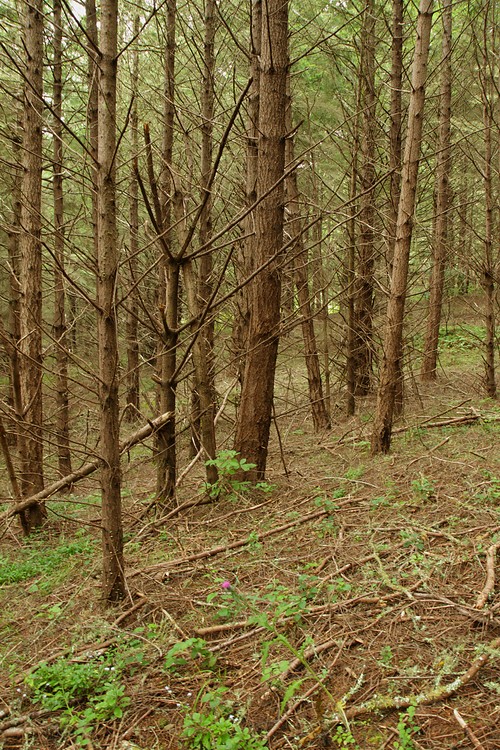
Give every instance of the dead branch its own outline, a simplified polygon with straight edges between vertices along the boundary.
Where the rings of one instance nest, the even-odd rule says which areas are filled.
[[[500,549],[500,542],[497,542],[489,547],[486,556],[486,561],[487,575],[485,584],[483,589],[479,595],[475,605],[477,609],[483,608],[487,601],[489,596],[493,591],[495,586],[495,563],[497,551]]]
[[[210,558],[229,551],[243,547],[251,543],[258,543],[265,539],[277,534],[321,517],[331,515],[332,511],[329,509],[322,509],[310,513],[300,518],[275,528],[263,533],[257,533],[250,538],[246,537],[226,545],[222,545],[182,558],[178,558],[150,566],[146,568],[133,571],[128,575],[131,577],[143,573],[149,573],[160,569],[179,566],[187,563]],[[343,502],[338,502],[337,507],[344,505],[357,500],[356,498],[351,498]]]
[[[481,419],[481,414],[470,414],[465,416],[444,420],[401,427],[393,430],[393,434],[400,434],[413,429],[429,429],[450,426],[454,426],[474,423]]]
[[[411,706],[429,705],[450,697],[473,679],[488,662],[490,658],[490,653],[500,647],[500,637],[487,644],[487,651],[479,656],[462,676],[457,678],[447,685],[441,685],[432,689],[425,693],[413,694],[405,697],[388,695],[376,697],[360,705],[343,709],[341,700],[338,705],[338,709],[329,720],[329,725],[334,726],[347,720],[370,713],[405,709]],[[318,726],[299,742],[299,747],[304,747],[316,738],[324,730],[324,726]]]
[[[51,484],[38,493],[21,501],[13,506],[0,517],[0,522],[5,521],[9,518],[46,499],[63,489],[72,485],[96,471],[101,466],[101,458],[96,459],[85,464],[77,470]],[[150,436],[159,429],[167,422],[171,415],[170,413],[165,413],[140,428],[128,437],[120,445],[120,455],[126,452],[132,447]]]
[[[484,750],[483,746],[480,742],[467,723],[460,714],[457,709],[454,709],[453,714],[455,719],[460,726],[466,733],[474,746],[478,750]]]

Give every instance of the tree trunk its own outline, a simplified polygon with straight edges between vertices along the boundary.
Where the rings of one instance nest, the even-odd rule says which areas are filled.
[[[130,122],[131,128],[132,168],[130,178],[130,205],[129,209],[130,225],[130,252],[128,265],[131,286],[135,286],[136,281],[137,258],[139,247],[138,237],[139,225],[138,182],[137,178],[139,145],[138,132],[138,115],[136,98],[138,93],[139,59],[139,52],[137,46],[133,51],[132,74],[132,95],[134,99],[132,106]],[[128,422],[136,421],[140,413],[139,359],[137,291],[133,288],[128,298],[128,304],[126,328],[127,350],[127,388],[125,418]],[[137,15],[134,21],[134,35],[138,36],[140,20]]]
[[[21,288],[20,348],[21,354],[21,389],[24,414],[24,429],[23,454],[21,458],[21,488],[23,496],[31,495],[43,489],[42,342],[42,266],[41,221],[43,94],[43,13],[42,0],[35,0],[24,6],[25,18],[24,45],[27,61],[25,71],[22,164],[20,228],[19,247],[21,258],[20,276]],[[29,508],[24,517],[24,529],[27,533],[33,527],[41,525],[45,516],[44,506],[40,504]]]
[[[202,132],[201,153],[201,199],[203,206],[200,218],[199,239],[200,247],[204,247],[210,240],[212,233],[212,200],[210,192],[210,184],[212,167],[214,102],[215,95],[214,88],[215,63],[214,50],[216,27],[215,15],[216,11],[215,0],[205,0],[203,72],[201,99]],[[214,459],[216,454],[215,423],[214,318],[209,313],[199,334],[192,351],[195,365],[195,381],[193,393],[193,425],[194,429],[193,442],[196,449],[203,447],[207,458]],[[191,300],[189,304],[191,316],[196,316],[207,306],[212,293],[212,273],[213,267],[212,252],[205,250],[199,260],[199,278],[196,290],[192,261],[184,266],[184,277]],[[206,467],[208,484],[212,484],[218,480],[217,467],[211,465]]]
[[[102,0],[101,10],[99,82],[98,112],[97,229],[98,267],[97,299],[99,310],[98,316],[100,421],[100,436],[102,507],[103,581],[103,597],[107,602],[120,601],[125,595],[122,518],[121,513],[121,490],[119,432],[118,365],[117,318],[115,300],[118,265],[118,243],[116,219],[115,156],[116,142],[116,103],[118,0]]]
[[[387,309],[386,327],[383,350],[383,360],[381,369],[376,411],[371,442],[372,453],[388,452],[390,447],[397,380],[397,363],[401,356],[404,313],[405,306],[409,260],[422,134],[428,56],[429,50],[433,0],[420,0],[417,24],[417,36],[412,69],[411,90],[405,150],[402,171],[402,185],[399,203],[393,268],[390,293]]]
[[[433,263],[430,282],[430,292],[426,333],[421,371],[422,381],[432,381],[436,379],[438,347],[443,295],[448,242],[448,214],[450,206],[451,126],[451,84],[452,20],[452,0],[442,0],[443,13],[442,17],[443,29],[441,64],[441,81],[438,148],[436,162],[436,183],[437,193],[433,248]]]
[[[361,79],[362,134],[361,145],[361,190],[358,241],[358,258],[354,322],[355,380],[355,394],[363,397],[370,391],[373,365],[373,316],[374,300],[373,279],[375,259],[375,235],[374,231],[375,211],[374,197],[375,171],[375,131],[376,127],[375,64],[375,17],[373,0],[368,0],[364,12],[360,73]]]
[[[87,138],[88,148],[91,158],[90,169],[91,177],[90,182],[92,187],[91,192],[92,218],[91,222],[93,230],[94,255],[97,260],[97,174],[98,142],[98,55],[99,57],[96,0],[85,0],[87,49],[88,59],[88,93],[87,116]]]
[[[9,281],[9,312],[8,353],[10,365],[10,374],[11,398],[16,420],[16,442],[21,456],[25,453],[21,444],[24,439],[24,432],[22,426],[23,413],[20,372],[20,352],[19,348],[21,337],[20,319],[21,299],[19,242],[21,214],[21,173],[18,167],[14,171],[12,189],[12,225],[7,229],[8,239],[7,248],[10,268]],[[14,138],[14,159],[17,164],[21,162],[20,151],[20,140],[17,134]]]
[[[403,61],[403,33],[404,11],[403,0],[393,0],[391,60],[391,91],[389,148],[390,188],[389,222],[388,229],[388,257],[389,279],[392,273],[393,260],[396,231],[398,207],[401,185],[402,113]],[[403,409],[404,396],[403,355],[396,366],[397,370],[397,380],[395,398],[395,414],[400,415]]]
[[[61,0],[54,0],[53,7],[54,24],[53,47],[54,51],[53,68],[53,111],[54,115],[53,136],[53,193],[54,215],[54,316],[53,327],[56,350],[56,404],[57,408],[56,429],[58,452],[58,467],[60,476],[71,474],[71,459],[69,433],[68,353],[67,332],[65,304],[66,299],[64,277],[65,252],[64,221],[63,164],[62,85],[62,9]]]
[[[159,291],[160,309],[164,311],[162,316],[164,334],[157,360],[157,367],[160,383],[158,392],[159,412],[169,412],[171,417],[157,435],[156,447],[157,455],[157,495],[159,500],[168,501],[173,499],[175,492],[177,465],[176,448],[176,383],[174,377],[176,369],[179,309],[179,266],[172,253],[172,232],[170,228],[171,223],[172,205],[171,201],[172,181],[171,173],[173,153],[175,106],[175,56],[176,34],[176,0],[167,0],[167,33],[165,55],[165,89],[163,123],[163,164],[159,182],[161,207],[160,227],[163,233],[161,245],[162,259],[160,265]]]
[[[484,19],[483,36],[483,57],[480,73],[481,89],[483,105],[483,117],[485,144],[485,161],[483,173],[483,177],[485,196],[485,218],[484,257],[481,270],[481,284],[485,293],[485,331],[484,351],[485,387],[487,395],[491,398],[496,398],[497,393],[495,371],[495,289],[496,264],[493,259],[493,221],[494,201],[493,194],[492,131],[494,124],[494,89],[491,70],[492,66],[491,59],[495,58],[494,51],[489,47],[488,38],[493,35],[489,14],[487,12]]]
[[[250,75],[252,81],[249,96],[247,119],[247,137],[245,198],[247,207],[253,205],[257,199],[258,162],[260,90],[260,63],[262,16],[262,0],[251,0],[251,22]],[[236,296],[236,311],[234,316],[233,347],[241,388],[243,383],[250,317],[250,306],[251,285],[245,285]],[[238,246],[237,271],[240,281],[249,276],[254,268],[255,254],[255,211],[251,211],[243,222],[243,231],[245,238]]]
[[[274,393],[274,380],[279,337],[281,287],[280,254],[283,242],[283,210],[284,192],[283,185],[286,125],[285,119],[288,60],[288,4],[286,0],[268,0],[263,10],[260,63],[260,92],[257,193],[260,197],[271,191],[259,204],[256,211],[255,269],[271,260],[252,284],[252,299],[248,344],[240,409],[236,426],[235,447],[242,457],[256,464],[256,469],[249,473],[251,480],[264,477],[265,473]]]
[[[484,118],[485,146],[484,184],[485,194],[485,224],[484,257],[481,273],[481,284],[486,295],[485,304],[485,326],[486,330],[484,348],[485,385],[487,395],[491,398],[496,398],[495,357],[495,309],[494,268],[492,252],[493,240],[493,195],[492,172],[492,151],[491,134],[493,123],[493,118],[490,109],[491,105],[486,88],[487,80],[483,84],[484,89],[483,114]]]
[[[302,222],[300,216],[299,205],[300,199],[297,180],[297,173],[295,169],[286,177],[285,184],[288,217],[287,222],[289,235],[294,239],[294,243],[290,248],[289,253],[292,258],[292,266],[301,317],[301,325],[304,343],[305,359],[308,380],[309,394],[314,431],[318,432],[330,428],[330,419],[326,407],[323,391],[320,366],[310,296],[308,278],[308,254],[304,244]],[[285,159],[288,169],[294,163],[294,140],[292,134],[286,139],[285,150]],[[290,87],[290,76],[288,76],[287,119],[286,126],[287,132],[292,133],[292,105]]]

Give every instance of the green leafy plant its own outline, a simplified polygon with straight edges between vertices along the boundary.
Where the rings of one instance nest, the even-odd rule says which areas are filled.
[[[428,479],[425,475],[421,474],[419,478],[412,481],[412,488],[415,495],[417,497],[421,500],[426,500],[430,499],[435,496],[435,485],[433,481]]]
[[[84,747],[90,743],[90,735],[99,724],[121,718],[125,709],[131,701],[125,694],[125,685],[121,682],[125,669],[133,659],[127,649],[122,653],[116,650],[84,662],[76,662],[62,658],[51,664],[43,662],[24,679],[31,690],[33,702],[41,704],[43,708],[52,711],[60,711],[60,726],[72,732],[78,745]],[[142,652],[134,655],[140,663],[143,658]]]
[[[215,459],[210,459],[205,462],[207,466],[214,466],[217,468],[219,477],[218,481],[212,484],[205,484],[206,489],[210,497],[214,499],[224,496],[234,500],[240,495],[246,493],[250,490],[252,483],[248,481],[236,478],[236,475],[241,475],[242,472],[249,472],[257,465],[247,462],[245,458],[241,458],[238,452],[231,450],[221,450]],[[274,486],[266,482],[258,482],[255,486],[256,489],[268,493],[273,491]]]
[[[393,745],[396,750],[414,750],[415,745],[412,739],[414,735],[420,732],[420,727],[416,724],[415,719],[416,707],[412,705],[406,711],[399,714],[399,720],[397,726],[398,738]]]
[[[177,672],[180,668],[184,667],[197,658],[202,669],[212,670],[215,666],[218,658],[209,650],[207,642],[201,638],[192,637],[183,641],[180,641],[170,648],[165,657],[164,666],[167,671]]]
[[[379,658],[379,663],[383,666],[387,668],[391,667],[392,665],[394,655],[390,646],[386,645],[381,648]]]
[[[338,725],[335,730],[335,732],[330,738],[333,744],[341,748],[349,748],[352,750],[359,750],[359,746],[357,743],[350,730],[342,725]]]
[[[241,717],[231,713],[231,703],[224,699],[225,688],[206,693],[201,699],[201,710],[193,711],[185,715],[181,737],[184,747],[190,750],[239,750],[267,750],[267,744],[264,738],[260,736],[247,727],[241,725]]]
[[[0,586],[19,582],[40,576],[44,577],[44,581],[33,585],[30,591],[51,589],[52,581],[48,579],[54,575],[54,583],[60,577],[66,563],[73,558],[79,556],[90,560],[95,551],[93,539],[85,532],[79,531],[73,540],[69,541],[65,538],[61,537],[57,546],[51,548],[43,535],[31,539],[21,548],[16,559],[10,559],[0,556]]]

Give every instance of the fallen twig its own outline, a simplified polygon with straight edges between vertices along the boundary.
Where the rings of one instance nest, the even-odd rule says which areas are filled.
[[[12,717],[0,723],[0,732],[4,732],[6,730],[10,728],[19,726],[26,723],[31,720],[44,717],[50,715],[52,711],[46,709],[40,710],[32,711],[26,714],[21,715],[16,717]]]
[[[470,414],[461,417],[451,418],[450,419],[433,422],[429,422],[406,426],[394,429],[391,433],[395,434],[400,434],[413,429],[428,429],[467,424],[470,424],[476,422],[481,419],[481,414]]]
[[[178,558],[130,572],[129,577],[137,575],[141,573],[148,573],[165,568],[174,567],[192,562],[210,558],[229,551],[243,547],[251,543],[257,543],[274,535],[316,519],[326,516],[331,515],[332,511],[329,509],[321,509],[307,514],[303,517],[261,533],[257,532],[251,538],[247,537],[225,545],[221,545],[183,558]],[[343,502],[339,502],[338,507],[347,503],[356,500],[353,498]]]
[[[500,647],[500,637],[488,643],[488,651],[480,655],[471,665],[465,673],[448,684],[435,687],[427,692],[405,696],[384,695],[375,697],[360,705],[344,708],[341,701],[337,710],[329,718],[328,722],[329,726],[334,726],[347,720],[370,713],[405,709],[411,706],[428,705],[450,697],[455,694],[458,690],[471,681],[488,662],[490,657],[490,653]],[[303,747],[308,744],[324,731],[324,726],[318,726],[299,742],[299,746]]]
[[[325,682],[328,678],[341,655],[347,640],[344,640],[328,669],[328,673],[320,680],[319,680],[311,687],[297,700],[293,704],[280,718],[271,728],[267,733],[266,738],[268,742],[276,733],[289,719],[297,709],[304,702],[319,689],[322,688]]]
[[[478,750],[484,750],[483,746],[471,729],[467,723],[460,714],[457,709],[454,709],[453,714],[457,722],[460,726],[466,733],[474,746]]]
[[[493,591],[495,586],[495,561],[497,552],[500,548],[500,542],[497,542],[489,547],[486,556],[486,561],[487,575],[485,584],[483,589],[479,595],[475,605],[477,609],[483,608],[487,601],[489,596]]]

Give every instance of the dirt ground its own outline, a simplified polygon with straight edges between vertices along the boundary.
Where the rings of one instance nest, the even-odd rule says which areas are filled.
[[[107,611],[99,600],[100,566],[95,485],[80,486],[71,498],[58,497],[50,504],[49,524],[37,541],[23,541],[15,523],[2,532],[0,570],[35,563],[0,586],[0,704],[3,747],[44,749],[77,747],[74,733],[60,724],[60,713],[45,710],[24,677],[41,663],[86,662],[107,652],[133,654],[121,675],[128,704],[121,717],[95,724],[86,747],[126,750],[165,750],[169,748],[232,747],[236,750],[343,747],[441,750],[455,748],[500,749],[500,588],[497,550],[500,546],[500,408],[482,396],[479,361],[466,360],[467,351],[452,349],[436,384],[423,385],[408,377],[408,400],[388,456],[370,457],[369,438],[374,401],[369,397],[349,422],[342,415],[339,395],[332,430],[316,436],[304,406],[277,420],[272,439],[267,486],[259,490],[241,487],[208,504],[198,467],[183,482],[179,509],[149,511],[154,471],[147,452],[124,467],[127,582],[131,598],[119,609]],[[203,715],[220,728],[222,718],[249,730],[246,743],[187,744],[186,716]],[[284,369],[277,385],[285,403],[290,400],[290,379]],[[267,738],[266,745],[253,745],[249,737]],[[50,564],[49,550],[63,550]]]

